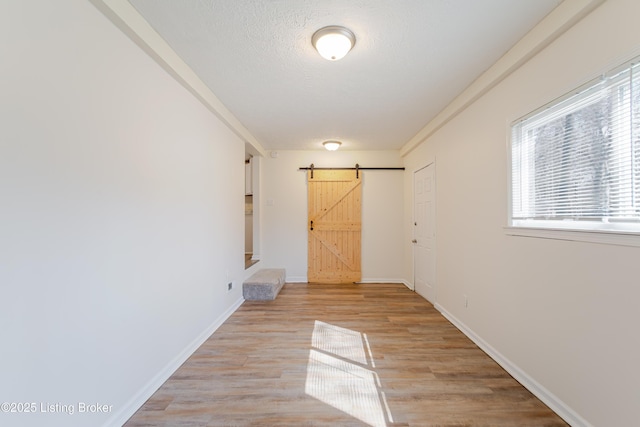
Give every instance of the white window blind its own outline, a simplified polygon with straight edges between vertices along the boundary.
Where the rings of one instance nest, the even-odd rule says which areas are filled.
[[[513,226],[579,229],[610,229],[636,232],[640,231],[640,65],[635,61],[613,71],[594,82],[527,116],[512,126],[511,175],[512,196],[511,221]]]

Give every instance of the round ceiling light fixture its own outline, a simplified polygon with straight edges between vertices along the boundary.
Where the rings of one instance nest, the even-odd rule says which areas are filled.
[[[341,59],[352,49],[355,44],[355,34],[346,28],[339,26],[327,26],[316,31],[312,37],[312,44],[323,58],[333,61]]]
[[[341,145],[341,142],[332,140],[330,140],[322,143],[325,148],[330,151],[334,151],[338,149]]]

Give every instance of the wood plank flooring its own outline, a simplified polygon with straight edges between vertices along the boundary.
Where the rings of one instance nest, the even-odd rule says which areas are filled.
[[[128,422],[126,426],[418,426],[564,426],[568,425],[524,388],[443,317],[423,298],[399,284],[334,285],[318,284],[286,284],[275,301],[247,301],[195,352]]]

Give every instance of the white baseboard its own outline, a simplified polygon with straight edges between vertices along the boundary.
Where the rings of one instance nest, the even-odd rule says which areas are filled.
[[[404,283],[404,279],[383,278],[372,278],[366,277],[368,278],[363,278],[357,283]]]
[[[403,279],[376,278],[366,278],[357,283],[363,284],[384,283],[400,283],[405,285],[411,290],[413,290],[412,285]],[[286,283],[308,283],[308,280],[306,276],[287,276],[286,279]]]
[[[556,396],[536,381],[525,372],[495,349],[462,322],[450,313],[439,304],[435,304],[435,308],[439,311],[455,326],[469,338],[502,367],[514,378],[551,409],[573,427],[591,427],[593,426]]]
[[[415,285],[405,280],[403,280],[402,283],[409,289],[413,291],[415,291]]]
[[[396,282],[393,283],[401,283],[405,285],[409,290],[414,291],[415,291],[413,284],[409,283],[408,281],[403,279],[400,279]]]
[[[106,427],[120,427],[146,402],[187,359],[243,304],[244,300],[241,296],[235,303],[212,323],[156,375],[124,405],[122,409],[113,414],[104,425]]]
[[[306,276],[287,276],[285,280],[286,283],[307,283],[308,281]]]
[[[400,279],[380,278],[363,278],[359,283],[367,284],[378,283],[393,283],[404,284],[405,286],[411,290],[414,290],[412,286],[409,282],[404,279]]]
[[[384,283],[400,283],[404,285],[411,290],[414,290],[411,284],[407,281],[403,279],[376,278],[366,278],[357,283],[363,284]],[[286,278],[286,283],[308,283],[307,276],[290,276]]]

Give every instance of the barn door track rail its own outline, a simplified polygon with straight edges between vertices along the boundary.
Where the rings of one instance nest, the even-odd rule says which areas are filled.
[[[356,170],[356,178],[359,178],[359,171],[362,170],[405,170],[405,167],[360,167],[359,164],[356,164],[355,167],[315,167],[313,163],[306,167],[300,167],[299,170],[311,170],[310,178],[313,179],[314,175],[314,170]]]

